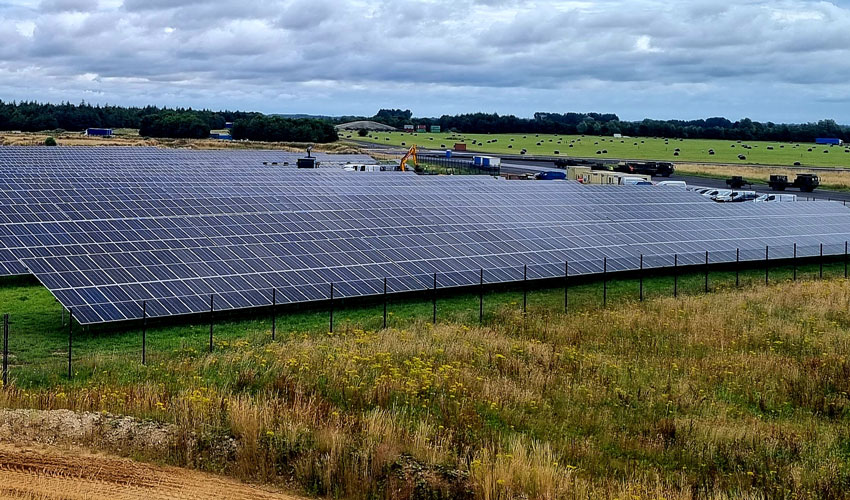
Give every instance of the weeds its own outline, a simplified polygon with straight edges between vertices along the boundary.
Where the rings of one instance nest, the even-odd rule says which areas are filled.
[[[384,330],[359,327],[354,315],[336,334],[308,329],[273,342],[262,328],[220,339],[213,354],[186,348],[158,351],[149,367],[129,362],[115,351],[87,354],[76,362],[78,375],[73,382],[56,378],[6,387],[0,393],[0,407],[105,411],[174,424],[184,435],[161,460],[221,472],[247,480],[295,485],[308,493],[345,498],[691,498],[843,498],[850,489],[850,362],[850,290],[841,278],[813,282],[782,283],[746,289],[723,289],[707,295],[656,296],[643,303],[624,299],[602,311],[577,293],[575,309],[565,316],[557,291],[534,294],[525,316],[506,300],[489,307],[486,325],[477,326],[477,308],[453,305],[453,321],[434,325],[416,320]]]

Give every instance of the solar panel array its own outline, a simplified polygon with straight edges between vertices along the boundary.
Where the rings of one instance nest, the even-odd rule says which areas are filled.
[[[270,305],[274,289],[278,304],[327,300],[332,282],[336,298],[381,294],[385,277],[390,292],[430,289],[436,272],[440,287],[477,285],[481,268],[488,283],[522,280],[524,265],[529,279],[563,276],[566,260],[571,274],[600,273],[605,257],[608,271],[636,269],[643,254],[645,267],[672,265],[673,254],[680,254],[678,264],[700,263],[708,250],[712,262],[763,258],[765,246],[772,247],[772,258],[788,256],[794,242],[810,255],[820,243],[838,249],[850,236],[850,211],[837,203],[718,204],[693,193],[675,189],[581,185],[570,182],[518,182],[479,176],[421,176],[397,172],[347,172],[339,168],[299,170],[292,167],[299,154],[274,151],[198,151],[141,148],[0,148],[0,275],[34,274],[83,325],[141,318],[143,301],[150,317],[197,313],[209,310],[211,294],[217,311]],[[317,155],[328,166],[372,162],[368,157]]]

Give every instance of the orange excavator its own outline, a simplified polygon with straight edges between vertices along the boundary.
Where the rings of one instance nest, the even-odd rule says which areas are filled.
[[[418,167],[417,152],[417,146],[414,144],[408,151],[401,160],[400,165],[401,171],[406,171],[406,164],[408,160],[412,158],[415,167]]]

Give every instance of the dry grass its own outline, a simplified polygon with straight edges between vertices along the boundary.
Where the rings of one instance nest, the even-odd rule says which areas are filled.
[[[746,180],[767,182],[772,174],[788,175],[789,180],[793,180],[797,174],[806,171],[802,170],[778,167],[759,167],[732,165],[717,165],[682,163],[676,163],[676,171],[683,174],[692,174],[708,176],[720,176],[728,178],[734,175],[742,175]],[[850,190],[850,171],[831,171],[828,167],[814,171],[819,177],[822,186],[834,189]]]
[[[490,327],[419,323],[403,330],[364,331],[351,327],[335,335],[293,335],[277,344],[257,339],[220,344],[213,355],[177,352],[154,367],[134,367],[108,357],[85,359],[96,374],[84,383],[29,391],[11,386],[0,392],[0,406],[107,411],[173,423],[188,436],[165,457],[174,463],[223,472],[254,481],[295,484],[308,493],[346,498],[708,498],[844,498],[850,490],[850,289],[844,280],[777,284],[748,290],[724,290],[709,295],[661,299],[566,315],[541,307],[524,317],[513,308],[500,310]],[[236,451],[230,456],[215,452],[223,441],[233,439]]]
[[[137,131],[133,130],[125,133],[117,133],[112,138],[91,137],[85,136],[80,133],[18,133],[0,132],[0,145],[15,146],[40,146],[48,136],[55,137],[59,146],[140,146],[189,149],[269,149],[298,152],[304,152],[308,144],[276,142],[228,141],[201,139],[187,139],[143,138],[138,136]],[[350,143],[337,142],[328,144],[315,144],[313,150],[319,152],[346,154],[360,153],[360,149]]]

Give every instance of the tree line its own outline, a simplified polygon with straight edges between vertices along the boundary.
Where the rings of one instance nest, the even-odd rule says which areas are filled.
[[[82,131],[88,128],[124,128],[139,129],[139,135],[146,137],[177,138],[208,138],[211,130],[224,129],[227,122],[233,122],[233,139],[246,139],[262,141],[332,142],[338,139],[331,121],[312,119],[287,119],[254,112],[198,110],[189,108],[133,107],[66,103],[56,104],[32,102],[0,102],[0,130],[16,130],[28,132],[53,131]]]
[[[511,115],[503,115],[492,113],[477,113],[453,115],[444,115],[438,118],[413,118],[410,110],[383,109],[371,117],[339,117],[338,122],[370,120],[400,128],[406,124],[439,125],[443,131],[455,131],[463,133],[526,133],[606,135],[621,134],[630,136],[683,138],[812,142],[817,137],[835,137],[850,143],[850,126],[837,124],[834,120],[821,120],[817,122],[798,124],[779,124],[771,122],[758,122],[745,118],[734,122],[726,118],[718,117],[695,120],[657,120],[625,121],[611,113],[535,113],[532,118],[521,118]]]
[[[402,129],[406,124],[439,125],[442,130],[466,133],[531,133],[605,135],[621,134],[630,136],[812,142],[816,137],[835,137],[850,143],[850,127],[829,120],[800,124],[761,123],[745,118],[734,122],[722,117],[693,120],[659,120],[623,121],[614,113],[535,113],[531,119],[493,113],[475,113],[441,116],[437,118],[415,118],[409,109],[381,109],[372,117],[344,116],[333,119],[310,117],[283,117],[252,112],[230,111],[194,110],[190,108],[134,107],[66,103],[56,104],[32,102],[0,102],[0,130],[43,131],[59,130],[78,131],[91,127],[139,129],[142,137],[203,138],[209,136],[210,130],[223,129],[226,122],[233,122],[232,138],[262,141],[331,142],[338,138],[332,124],[360,120],[371,120]]]

